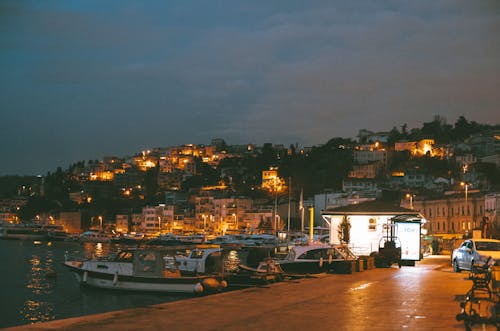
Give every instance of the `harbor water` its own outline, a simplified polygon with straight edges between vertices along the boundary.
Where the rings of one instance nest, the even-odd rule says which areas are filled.
[[[65,253],[79,251],[85,255],[105,255],[118,249],[118,245],[112,244],[84,243],[59,241],[51,242],[41,242],[26,240],[0,240],[0,279],[2,286],[0,298],[0,328],[41,322],[123,309],[143,306],[185,299],[186,295],[175,295],[148,293],[136,293],[87,288],[79,285],[73,275],[63,265]]]

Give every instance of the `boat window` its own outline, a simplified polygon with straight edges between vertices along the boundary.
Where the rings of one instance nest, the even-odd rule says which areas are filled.
[[[175,257],[171,256],[165,256],[163,257],[164,263],[164,269],[165,269],[171,272],[175,272],[178,269],[176,259],[175,261]]]
[[[322,251],[321,249],[314,249],[316,250],[311,250],[304,253],[300,256],[299,255],[298,259],[320,259]]]
[[[100,269],[108,269],[108,266],[106,265],[97,265],[97,268]]]
[[[197,259],[201,259],[203,256],[203,251],[201,250],[194,250],[191,255],[191,257]]]
[[[154,253],[152,252],[143,252],[139,254],[138,258],[138,262],[140,266],[140,270],[143,272],[154,272],[155,270],[156,257]]]
[[[126,262],[132,261],[132,252],[127,251],[123,251],[118,254],[118,255],[115,259],[115,261],[128,261]]]

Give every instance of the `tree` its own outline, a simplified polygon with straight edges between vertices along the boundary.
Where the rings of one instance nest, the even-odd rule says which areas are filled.
[[[338,237],[339,241],[343,244],[349,244],[350,240],[350,230],[351,226],[349,216],[345,215],[340,223],[338,227]]]

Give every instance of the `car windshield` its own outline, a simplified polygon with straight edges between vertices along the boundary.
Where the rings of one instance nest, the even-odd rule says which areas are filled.
[[[482,242],[480,241],[475,243],[476,245],[476,250],[481,251],[500,251],[500,242]]]

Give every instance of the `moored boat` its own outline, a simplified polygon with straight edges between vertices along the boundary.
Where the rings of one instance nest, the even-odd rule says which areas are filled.
[[[111,239],[111,241],[115,243],[126,244],[139,244],[144,241],[146,237],[145,234],[141,233],[132,232],[130,233],[125,233]]]
[[[44,225],[43,227],[47,232],[47,240],[52,241],[63,241],[68,240],[69,235],[68,234],[61,225]]]
[[[89,230],[84,232],[79,236],[79,240],[85,242],[94,242],[99,243],[106,242],[110,242],[112,238],[112,235],[101,231],[91,230]]]
[[[147,240],[146,244],[150,245],[169,246],[179,246],[184,244],[177,236],[171,233],[166,233],[168,234],[161,234],[154,238]]]
[[[332,264],[338,261],[355,260],[356,256],[345,246],[324,244],[308,244],[310,245],[296,246],[292,246],[286,256],[281,259],[276,259],[283,271],[288,274],[315,274],[327,272],[332,268]]]
[[[42,225],[35,223],[23,223],[15,224],[4,222],[0,223],[0,239],[9,239],[32,240],[43,240],[47,239],[47,231]]]
[[[140,248],[122,250],[114,256],[103,259],[76,259],[68,258],[64,264],[68,269],[74,273],[78,282],[88,286],[107,289],[177,293],[190,293],[195,294],[208,293],[221,290],[228,285],[221,277],[214,276],[182,276],[178,268],[175,258],[168,250]]]

